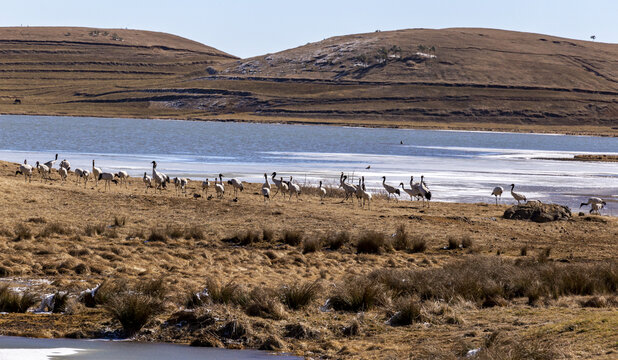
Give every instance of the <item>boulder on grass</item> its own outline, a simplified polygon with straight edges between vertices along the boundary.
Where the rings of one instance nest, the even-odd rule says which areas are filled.
[[[516,205],[511,207],[505,211],[503,216],[505,219],[528,220],[540,223],[570,219],[572,215],[570,209],[566,206],[555,204],[544,204],[537,201],[531,201],[522,205]]]

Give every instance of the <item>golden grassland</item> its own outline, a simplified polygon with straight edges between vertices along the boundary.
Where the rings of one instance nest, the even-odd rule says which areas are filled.
[[[117,185],[103,192],[103,184],[76,185],[73,173],[64,184],[55,171],[51,181],[41,181],[37,174],[30,184],[14,173],[19,165],[0,161],[0,281],[38,296],[61,291],[69,293],[65,311],[57,314],[14,313],[0,315],[0,334],[48,337],[95,337],[121,334],[121,316],[112,316],[121,306],[120,299],[132,298],[121,289],[140,289],[146,296],[135,298],[159,309],[132,333],[136,340],[285,351],[308,357],[339,358],[454,358],[465,356],[469,350],[480,348],[479,358],[561,358],[615,358],[618,339],[616,240],[618,236],[618,218],[599,216],[574,216],[571,220],[541,224],[500,218],[507,205],[445,203],[433,202],[428,208],[415,201],[389,201],[378,195],[370,210],[343,201],[335,188],[323,202],[307,187],[299,200],[283,200],[279,194],[266,204],[259,194],[261,184],[247,184],[236,203],[228,192],[223,199],[194,198],[192,193],[201,193],[201,182],[190,181],[188,196],[176,195],[173,186],[159,194],[150,189],[146,194],[141,178],[130,178],[127,188]],[[107,300],[89,308],[74,300],[80,292],[103,282]],[[197,300],[188,296],[209,289],[208,299]],[[358,242],[368,242],[369,253],[358,253]],[[514,291],[511,284],[521,284],[523,290]],[[296,298],[284,289],[298,289]],[[193,312],[178,312],[191,304]],[[297,288],[314,284],[305,293]],[[329,309],[319,309],[330,298]],[[5,302],[0,288],[0,307]],[[375,254],[370,248],[378,241]],[[341,248],[333,244],[341,238]]]

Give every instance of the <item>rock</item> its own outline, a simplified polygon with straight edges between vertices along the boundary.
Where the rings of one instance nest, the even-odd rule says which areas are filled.
[[[511,207],[505,211],[503,217],[506,219],[525,220],[529,220],[540,223],[562,220],[568,220],[572,215],[570,209],[566,206],[555,204],[543,204],[539,202],[529,202],[522,205],[516,205]]]

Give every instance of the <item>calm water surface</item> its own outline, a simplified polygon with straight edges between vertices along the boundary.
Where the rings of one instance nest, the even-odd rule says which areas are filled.
[[[341,170],[356,178],[363,174],[370,189],[381,190],[381,175],[387,176],[387,182],[396,185],[403,181],[407,187],[411,174],[418,180],[423,173],[436,201],[492,202],[491,191],[494,186],[502,186],[507,190],[509,184],[515,183],[518,191],[533,199],[576,206],[587,196],[600,196],[610,200],[607,211],[611,213],[618,200],[618,163],[576,162],[534,159],[568,157],[583,153],[618,154],[618,139],[598,137],[528,134],[359,128],[346,127],[127,119],[14,116],[0,116],[0,159],[21,162],[26,158],[31,162],[51,160],[55,153],[71,162],[72,167],[90,168],[92,159],[105,171],[127,170],[131,175],[139,176],[150,169],[150,161],[157,160],[160,170],[172,176],[186,176],[193,179],[212,178],[218,173],[248,181],[263,181],[262,173],[275,171],[286,177],[292,175],[300,183],[315,183],[322,178],[328,184],[336,184]],[[508,203],[514,201],[506,191],[504,198]]]
[[[297,357],[270,354],[263,351],[218,349],[214,348],[200,348],[181,345],[158,343],[141,343],[122,341],[83,340],[61,339],[43,339],[16,337],[0,336],[0,360],[21,360],[26,359],[31,360],[64,359],[87,360],[116,360],[120,359],[133,360],[191,360],[195,359],[222,360],[258,360],[277,359],[284,360],[301,359]]]

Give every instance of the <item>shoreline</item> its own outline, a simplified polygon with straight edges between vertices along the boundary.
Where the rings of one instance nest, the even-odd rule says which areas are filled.
[[[62,117],[122,118],[133,119],[179,121],[200,121],[253,123],[262,124],[303,125],[352,127],[369,128],[384,128],[422,130],[504,133],[512,133],[550,135],[608,137],[618,137],[618,128],[613,128],[598,126],[588,126],[589,130],[576,130],[575,126],[555,125],[521,125],[509,123],[465,122],[459,122],[417,121],[353,120],[330,118],[305,118],[283,117],[272,117],[250,114],[208,115],[202,117],[192,116],[147,116],[131,114],[104,115],[53,113],[40,114],[42,113],[31,114],[4,112],[0,115]]]

